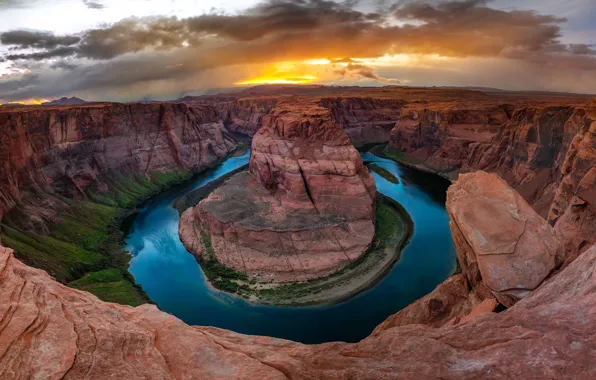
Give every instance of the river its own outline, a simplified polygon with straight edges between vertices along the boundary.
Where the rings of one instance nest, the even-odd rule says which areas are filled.
[[[400,259],[383,279],[371,288],[340,304],[302,307],[282,307],[251,304],[240,298],[211,289],[194,257],[186,251],[178,237],[179,213],[172,205],[177,198],[229,172],[247,164],[251,155],[247,153],[241,156],[230,158],[216,168],[197,177],[183,185],[175,187],[155,197],[137,214],[125,238],[126,248],[133,256],[129,270],[150,298],[164,311],[172,314],[189,324],[213,326],[247,334],[271,336],[309,343],[336,341],[355,342],[369,335],[380,322],[431,291],[448,277],[455,267],[456,255],[448,224],[449,220],[444,205],[447,180],[399,165],[393,161],[377,157],[369,153],[362,154],[363,160],[374,163],[390,171],[401,180],[399,184],[393,184],[373,172],[378,191],[400,202],[410,214],[414,222],[414,232]]]

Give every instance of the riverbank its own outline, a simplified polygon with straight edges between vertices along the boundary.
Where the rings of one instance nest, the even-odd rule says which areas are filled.
[[[452,182],[456,180],[459,174],[458,170],[443,170],[429,165],[423,161],[407,155],[393,148],[388,144],[378,144],[369,149],[368,152],[379,157],[389,159],[397,162],[405,166],[424,172],[439,176]]]
[[[373,163],[367,165],[368,169],[376,173],[390,182],[394,184],[399,184],[399,182],[398,178],[389,171]]]
[[[301,306],[321,304],[330,304],[342,302],[371,287],[381,280],[399,259],[403,248],[407,243],[413,232],[413,222],[406,210],[398,202],[379,194],[377,201],[375,237],[371,247],[363,257],[338,272],[326,277],[307,281],[290,283],[262,283],[247,277],[244,273],[240,273],[223,266],[214,259],[208,260],[197,258],[208,280],[209,285],[216,289],[242,297],[253,303],[272,305]],[[201,234],[207,253],[212,249],[207,234]],[[205,191],[201,195],[206,196],[209,192]]]

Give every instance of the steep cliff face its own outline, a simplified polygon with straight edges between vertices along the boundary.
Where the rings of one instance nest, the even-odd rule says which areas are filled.
[[[400,117],[401,110],[407,101],[396,99],[383,99],[367,97],[342,97],[340,98],[323,98],[319,103],[324,107],[328,108],[336,121],[344,130],[354,145],[358,146],[366,144],[388,142],[391,131]]]
[[[219,102],[215,104],[219,114],[224,124],[230,131],[247,135],[253,137],[261,127],[263,117],[272,111],[279,99],[275,97],[265,97],[263,98],[242,98],[227,102]]]
[[[185,212],[181,219],[180,234],[187,248],[207,260],[210,250],[200,232],[207,233],[216,259],[221,263],[238,271],[257,276],[262,280],[281,282],[303,280],[325,276],[338,270],[362,256],[371,243],[374,233],[374,205],[376,193],[374,182],[356,150],[350,143],[348,138],[326,109],[310,102],[287,101],[278,103],[275,111],[263,118],[263,125],[253,140],[249,173],[241,173],[229,180],[195,208]]]
[[[515,187],[544,217],[548,213],[569,145],[574,137],[586,122],[587,114],[585,109],[555,106],[539,108],[526,108],[516,109],[510,105],[484,107],[480,109],[434,109],[410,110],[396,125],[392,132],[390,143],[395,148],[425,162],[427,166],[446,173],[452,173],[482,170],[499,173],[510,185]]]
[[[559,238],[563,241],[566,254],[566,264],[574,259],[578,254],[596,241],[596,99],[583,125],[575,136],[571,143],[564,161],[561,172],[562,179],[557,189],[556,195],[549,214],[549,222],[555,223],[555,229]]]
[[[184,104],[100,104],[95,105],[55,108],[42,107],[29,110],[0,112],[0,214],[20,202],[28,202],[33,196],[58,195],[73,199],[84,197],[86,189],[92,187],[102,191],[108,187],[101,180],[101,175],[111,170],[128,171],[141,174],[179,169],[196,170],[224,156],[235,147],[235,143],[219,120],[216,110],[208,106],[188,106]]]
[[[407,154],[408,158],[419,166],[455,178],[457,173],[481,170],[497,173],[519,192],[541,216],[546,217],[552,225],[558,224],[557,231],[564,244],[567,255],[571,260],[596,241],[596,214],[594,210],[594,180],[596,173],[593,168],[596,162],[594,131],[595,114],[586,107],[544,105],[539,107],[502,105],[477,108],[456,108],[440,109],[430,108],[405,110],[392,132],[390,142],[392,147]]]

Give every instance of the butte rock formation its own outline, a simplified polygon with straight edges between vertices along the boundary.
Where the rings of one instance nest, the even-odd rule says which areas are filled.
[[[188,210],[181,216],[180,235],[187,249],[207,260],[212,253],[221,264],[266,281],[283,282],[304,280],[326,276],[357,260],[362,256],[370,245],[374,236],[374,212],[376,191],[373,179],[353,146],[341,128],[332,118],[328,110],[310,102],[285,101],[277,104],[274,112],[263,117],[263,125],[253,140],[249,172],[235,175],[193,209]]]
[[[523,378],[590,379],[596,376],[593,363],[596,358],[595,332],[596,314],[590,311],[596,307],[596,245],[583,253],[571,264],[552,276],[507,310],[496,313],[494,300],[470,291],[469,274],[465,272],[448,280],[433,292],[384,322],[370,336],[355,344],[337,342],[318,345],[305,345],[273,338],[244,335],[209,327],[192,327],[150,305],[135,308],[102,302],[90,294],[62,286],[42,271],[28,267],[13,257],[11,249],[0,248],[0,378],[79,379],[125,378],[130,379],[419,379],[480,379]],[[507,195],[495,201],[475,195],[475,202],[451,195],[447,206],[458,215],[475,212],[470,207],[492,208],[499,201],[505,209],[511,202]],[[486,173],[466,175],[456,187],[476,188],[479,195],[490,191]],[[508,221],[516,225],[521,217],[512,212],[503,212],[494,228],[509,231]],[[461,228],[463,239],[479,241],[473,231]],[[517,276],[516,272],[500,271],[506,281]],[[533,213],[522,217],[533,223]],[[458,244],[459,255],[464,248]]]

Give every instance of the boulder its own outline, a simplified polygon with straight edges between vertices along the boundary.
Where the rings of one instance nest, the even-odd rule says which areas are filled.
[[[451,219],[450,226],[453,234],[459,261],[462,268],[472,286],[482,283],[492,291],[499,302],[506,306],[511,306],[517,301],[539,286],[555,267],[555,262],[559,248],[559,243],[550,225],[514,190],[495,174],[480,171],[461,175],[459,179],[449,188],[447,198],[447,209]]]

